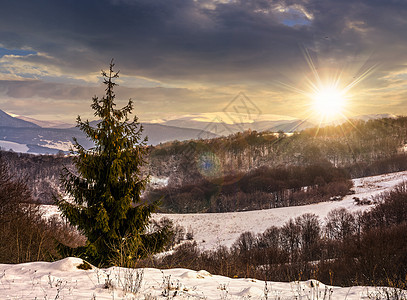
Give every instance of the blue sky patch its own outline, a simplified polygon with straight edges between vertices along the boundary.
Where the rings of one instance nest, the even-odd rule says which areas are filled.
[[[282,22],[284,25],[292,27],[298,25],[307,25],[311,23],[307,18],[291,18],[289,19],[284,19]]]
[[[0,46],[0,58],[4,56],[5,55],[12,55],[25,56],[33,54],[37,54],[37,52],[31,50],[15,49],[11,49],[1,48]]]

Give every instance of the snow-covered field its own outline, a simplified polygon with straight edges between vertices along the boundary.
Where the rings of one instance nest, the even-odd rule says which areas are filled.
[[[251,279],[234,279],[210,274],[205,271],[193,271],[185,269],[177,269],[161,270],[148,268],[144,269],[127,269],[115,267],[104,269],[99,269],[94,267],[90,270],[81,270],[76,267],[84,262],[77,258],[67,258],[53,263],[37,262],[12,265],[0,264],[0,299],[61,299],[65,300],[90,299],[98,300],[107,299],[142,299],[146,300],[161,299],[237,299],[241,300],[248,299],[333,299],[349,300],[358,299],[378,299],[373,296],[382,293],[381,288],[371,287],[338,287],[326,286],[318,281],[294,282],[289,283],[267,282]]]
[[[40,139],[40,142],[42,142],[40,146],[49,148],[54,149],[65,151],[71,151],[69,150],[73,148],[73,146],[72,142],[68,141],[57,141],[42,139]]]
[[[322,221],[331,210],[337,208],[345,208],[352,212],[369,209],[372,206],[359,206],[354,203],[353,197],[357,197],[361,199],[368,198],[390,190],[407,179],[407,171],[399,172],[369,177],[354,179],[354,188],[355,194],[346,196],[340,201],[325,202],[309,205],[243,212],[202,214],[157,214],[155,218],[167,217],[188,230],[192,230],[194,234],[194,239],[202,249],[211,249],[215,248],[219,245],[231,246],[243,231],[251,231],[255,233],[262,233],[269,227],[273,225],[278,226],[284,225],[290,218],[294,218],[306,213],[313,213],[319,216]]]
[[[205,271],[193,271],[185,269],[160,270],[156,269],[126,269],[115,267],[107,269],[99,269],[94,267],[90,270],[80,270],[76,267],[83,262],[79,258],[67,258],[53,263],[37,262],[14,265],[0,264],[0,299],[142,299],[146,300],[161,299],[305,299],[313,300],[318,299],[386,299],[384,288],[374,287],[337,287],[327,286],[315,280],[287,283],[267,282],[251,279],[231,278],[209,274]],[[370,209],[370,206],[356,206],[352,197],[368,198],[390,190],[407,179],[407,171],[370,177],[354,179],[355,194],[347,196],[342,200],[315,204],[311,205],[246,212],[214,214],[155,214],[154,218],[168,217],[178,224],[194,232],[194,238],[203,249],[211,249],[220,244],[230,246],[243,231],[262,232],[271,225],[281,226],[288,220],[305,213],[315,213],[322,219],[334,208],[343,207],[351,211]],[[47,218],[58,213],[55,206],[43,206]]]
[[[15,152],[26,153],[27,153],[29,149],[27,145],[25,144],[21,144],[13,142],[2,140],[0,140],[0,148],[1,148],[7,151],[11,150]]]
[[[361,199],[369,198],[392,189],[397,185],[407,180],[407,171],[399,172],[369,177],[353,179],[355,194],[346,196],[340,201],[324,202],[310,205],[269,209],[243,212],[223,213],[183,214],[155,214],[153,217],[158,220],[163,217],[171,219],[174,223],[182,226],[188,231],[192,231],[194,235],[194,239],[202,249],[213,249],[220,245],[231,246],[241,233],[247,231],[251,231],[255,233],[262,233],[269,227],[273,225],[277,226],[281,226],[291,218],[294,218],[305,213],[313,213],[319,216],[322,221],[331,210],[337,208],[345,208],[352,212],[356,211],[369,209],[372,206],[359,206],[354,203],[353,197],[357,197]],[[58,209],[54,206],[44,206],[43,209],[46,216],[58,215]]]

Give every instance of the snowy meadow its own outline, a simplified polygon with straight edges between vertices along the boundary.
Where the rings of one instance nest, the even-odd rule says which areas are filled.
[[[67,258],[54,262],[36,262],[20,264],[0,264],[0,299],[178,299],[379,299],[406,299],[405,291],[385,287],[369,286],[360,286],[342,287],[326,285],[316,280],[284,282],[265,281],[248,278],[232,278],[211,274],[205,270],[195,271],[181,268],[169,269],[139,268],[125,268],[113,267],[105,269],[88,265],[78,258]],[[346,196],[341,201],[333,201],[303,206],[279,208],[257,211],[215,214],[155,214],[154,219],[169,218],[176,224],[183,226],[194,232],[194,239],[202,250],[215,248],[221,245],[230,247],[243,231],[262,232],[272,225],[281,226],[289,219],[310,212],[317,214],[322,221],[332,209],[343,207],[352,212],[371,209],[372,205],[357,205],[354,198],[374,201],[375,196],[390,191],[405,180],[407,172],[399,172],[353,180],[355,194]],[[54,206],[43,206],[47,218],[58,213]]]
[[[406,293],[402,291],[392,291],[388,288],[355,286],[351,287],[338,287],[325,285],[315,280],[289,282],[268,282],[247,278],[230,278],[222,276],[213,275],[203,270],[199,271],[194,271],[186,269],[177,269],[161,270],[149,268],[141,269],[130,269],[114,267],[106,269],[100,269],[92,266],[89,270],[78,269],[84,264],[81,258],[66,258],[55,262],[36,262],[13,265],[0,264],[1,275],[0,280],[0,293],[1,299],[60,299],[68,300],[81,299],[109,300],[114,299],[142,299],[146,300],[161,299],[240,299],[280,299],[346,299],[350,300],[363,299],[390,299],[384,297],[389,293],[400,296],[392,299],[405,299]]]

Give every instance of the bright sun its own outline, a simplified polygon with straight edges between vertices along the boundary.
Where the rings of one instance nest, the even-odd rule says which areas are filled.
[[[304,76],[303,81],[300,85],[296,86],[291,85],[280,82],[284,86],[290,90],[305,96],[302,101],[307,102],[303,104],[304,109],[304,118],[314,121],[319,121],[321,125],[335,121],[350,121],[347,116],[351,113],[350,109],[354,100],[355,95],[351,90],[372,73],[376,67],[376,65],[366,68],[365,64],[353,73],[349,73],[349,71],[324,67],[322,63],[316,66],[308,50],[304,49],[305,58],[311,72]],[[351,75],[353,78],[349,80]]]
[[[323,87],[315,91],[315,93],[311,96],[313,100],[313,110],[318,114],[321,119],[325,121],[334,119],[343,115],[343,111],[345,107],[346,101],[346,96],[344,91],[339,90],[334,87],[328,87]]]

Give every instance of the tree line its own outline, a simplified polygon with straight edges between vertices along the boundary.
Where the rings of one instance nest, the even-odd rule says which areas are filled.
[[[208,178],[201,176],[196,182],[180,186],[170,186],[163,188],[151,190],[145,197],[151,201],[161,199],[160,211],[165,212],[187,213],[198,212],[225,212],[251,210],[310,204],[333,199],[339,199],[350,192],[350,189],[353,185],[346,171],[335,167],[328,163],[304,166],[294,166],[275,168],[264,167],[258,168],[247,173],[239,173],[219,178]]]
[[[64,240],[68,245],[77,246],[83,242],[83,238],[70,226],[54,218],[48,219],[43,218],[44,213],[38,205],[32,204],[33,201],[30,189],[28,187],[27,182],[18,177],[10,171],[3,155],[0,158],[0,263],[21,263],[31,261],[49,261],[60,257],[55,246],[55,240]]]
[[[406,158],[406,152],[404,146],[407,142],[407,117],[398,117],[364,121],[351,121],[342,125],[308,129],[289,136],[283,133],[247,131],[234,134],[227,137],[223,137],[207,140],[198,140],[181,142],[175,141],[151,147],[149,158],[150,163],[149,168],[151,173],[157,176],[163,176],[170,177],[170,184],[179,185],[195,182],[200,172],[200,161],[202,157],[212,158],[213,162],[218,165],[217,170],[212,173],[212,177],[221,177],[233,174],[237,171],[245,173],[263,166],[274,168],[284,166],[301,166],[317,164],[326,161],[330,162],[333,166],[347,169],[352,178],[368,175],[375,175],[397,169],[392,161]]]
[[[234,277],[256,278],[261,280],[280,281],[306,280],[312,278],[335,285],[382,285],[406,288],[405,281],[407,270],[407,184],[403,183],[392,192],[378,196],[376,200],[378,204],[369,211],[352,213],[343,208],[332,210],[323,221],[317,215],[308,213],[288,221],[281,227],[271,226],[264,233],[243,232],[231,247],[219,246],[215,251],[201,251],[194,242],[185,244],[176,249],[174,253],[154,262],[153,266],[170,268],[181,267],[199,270],[203,268],[211,273]],[[145,263],[151,266],[151,261]]]

